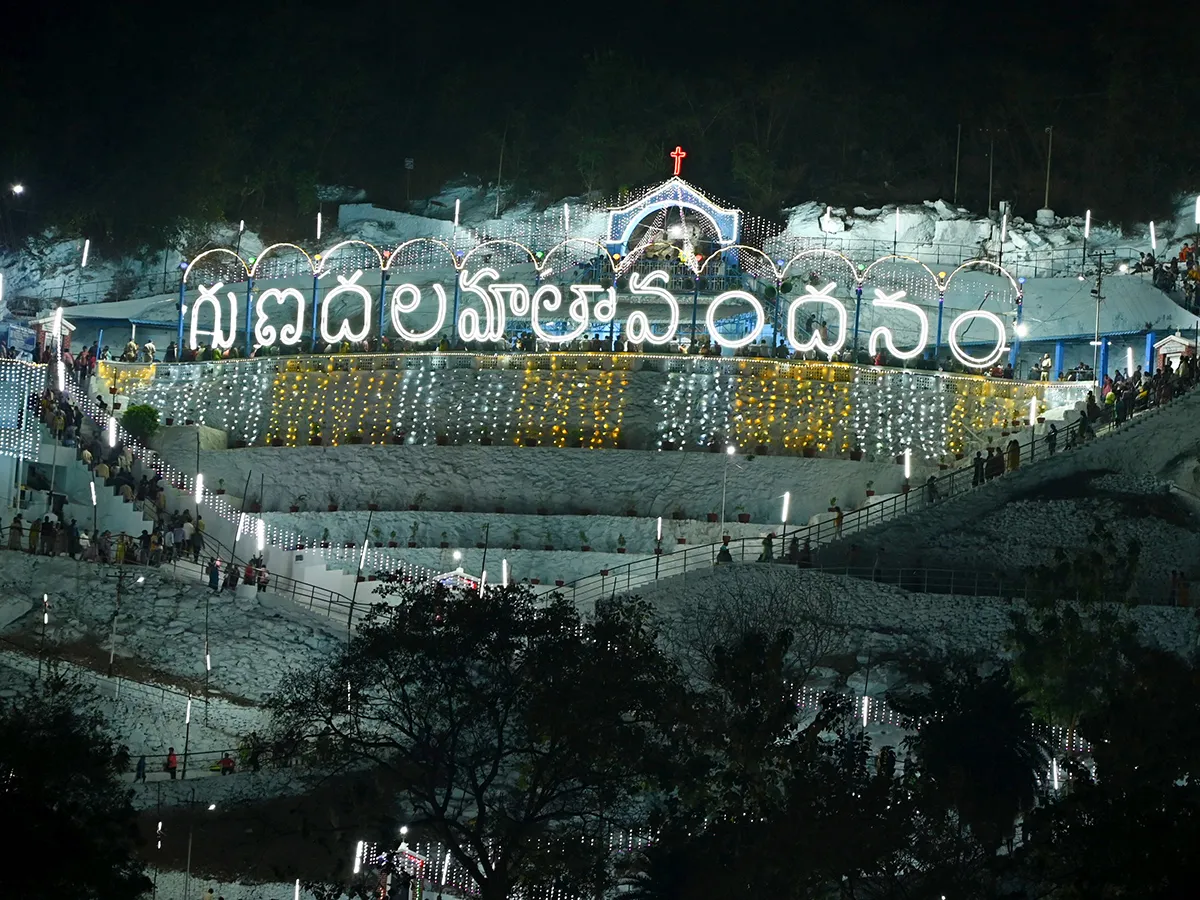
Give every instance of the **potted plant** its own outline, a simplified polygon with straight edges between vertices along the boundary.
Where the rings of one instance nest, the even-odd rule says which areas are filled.
[[[379,511],[380,507],[378,503],[373,501],[368,501],[367,507],[369,511]]]
[[[739,505],[735,507],[739,523],[744,524],[748,524],[750,521],[750,514],[746,512],[744,506]]]
[[[354,541],[345,541],[343,546],[347,549],[353,549],[356,545]]]
[[[389,535],[388,548],[397,548],[398,546],[397,535],[396,531],[392,530]]]
[[[448,549],[449,545],[447,532],[443,531],[440,536],[440,540],[439,547],[442,549]]]
[[[558,587],[562,587],[565,585],[565,581],[562,579],[556,579],[554,584]]]
[[[540,516],[548,516],[549,512],[548,508],[545,504],[544,500],[541,505],[536,508],[536,514]]]
[[[544,533],[544,543],[543,547],[544,551],[553,551],[554,549],[552,533],[548,528]]]
[[[674,451],[676,448],[676,443],[671,440],[664,440],[660,444],[661,450],[666,451]]]
[[[617,540],[618,545],[617,549],[617,553],[621,554],[625,554],[627,551],[626,545],[627,541],[623,534],[619,534]]]
[[[427,494],[423,491],[419,491],[412,499],[409,505],[409,511],[417,511],[421,509],[422,505],[427,499]]]
[[[327,510],[330,512],[336,512],[339,508],[339,502],[337,496],[331,492],[328,495],[328,501]]]
[[[377,526],[372,529],[372,533],[375,539],[374,544],[375,548],[380,548],[383,546],[382,533],[381,529]]]
[[[855,444],[850,453],[850,459],[853,461],[862,461],[864,457],[864,450],[857,444]]]
[[[165,422],[166,426],[172,426],[174,423],[174,417],[171,415],[166,415]]]
[[[513,528],[511,531],[511,549],[516,550],[520,550],[521,548],[520,538],[521,532],[519,528]]]
[[[910,484],[906,478],[902,486],[902,493],[906,494],[910,492]]]
[[[498,498],[495,508],[495,512],[499,514],[505,514],[505,495],[501,494]]]
[[[830,498],[828,510],[826,511],[832,512],[836,512],[838,507],[837,506],[837,500],[836,496]]]
[[[634,504],[631,500],[626,511],[626,517],[637,517],[638,513]]]
[[[316,446],[322,445],[323,442],[320,429],[315,424],[310,431],[309,444]]]
[[[480,445],[485,446],[489,446],[493,443],[489,428],[485,426],[481,429]]]
[[[533,437],[527,437],[522,440],[525,447],[537,447],[539,442],[537,438]]]
[[[447,446],[449,441],[448,435],[442,433],[438,433],[435,438],[435,442],[437,446]]]
[[[687,541],[686,537],[677,535],[676,539],[678,545],[686,545]]]
[[[672,512],[671,516],[673,520],[684,520],[686,516],[685,512],[681,506],[677,506]]]
[[[324,528],[322,534],[321,547],[324,549],[328,549],[330,546],[330,533],[328,528]]]
[[[477,540],[475,545],[477,549],[486,549],[487,545],[486,541],[482,539]]]
[[[218,479],[218,486],[214,493],[221,495],[226,493],[224,486],[224,479]]]
[[[303,505],[307,498],[306,494],[300,494],[292,500],[289,510],[292,513],[300,512]]]
[[[281,436],[275,435],[270,438],[270,446],[275,447],[280,447],[284,446],[284,440]]]
[[[359,445],[363,443],[363,437],[361,433],[357,432],[352,432],[347,435],[346,439],[346,443]]]
[[[411,525],[407,544],[409,548],[415,548],[417,545],[417,537],[419,528],[419,524],[414,521]]]
[[[769,451],[769,446],[764,443],[760,443],[756,445],[756,455],[768,455]]]
[[[869,480],[866,485],[866,496],[870,497],[875,495],[875,491],[873,489],[874,480]]]
[[[250,512],[255,513],[261,513],[262,507],[261,499],[256,496],[250,498],[248,506],[249,505]]]
[[[590,552],[591,550],[590,541],[586,533],[582,529],[578,533],[581,543],[581,552]]]
[[[717,523],[719,520],[719,514],[716,512],[710,512],[706,514],[706,518],[709,523]]]
[[[600,573],[602,577],[603,578],[608,577],[610,569],[606,568],[602,568]]]
[[[726,533],[722,535],[722,543],[727,546],[731,540],[731,535]]]
[[[817,449],[814,442],[809,441],[803,444],[802,449],[802,455],[806,458],[812,458],[816,456]]]

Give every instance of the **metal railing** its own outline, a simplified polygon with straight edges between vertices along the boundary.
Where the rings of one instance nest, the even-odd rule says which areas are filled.
[[[352,599],[335,591],[285,576],[271,574],[272,581],[282,584],[283,590],[275,589],[272,593],[293,597],[299,602],[307,599],[310,609],[319,610],[323,603],[326,614],[333,618],[335,609],[345,611],[348,631],[352,629],[353,622],[364,614],[370,603],[357,610]],[[152,451],[142,445],[117,423],[117,437],[122,445],[131,447],[136,465],[146,474],[157,473],[170,485],[186,484],[185,476]],[[107,427],[90,397],[84,394],[75,383],[72,375],[67,378],[66,386],[69,395],[102,435]],[[220,494],[205,492],[205,504],[222,518],[235,525],[246,513],[235,507]],[[267,540],[274,546],[287,551],[293,551],[306,542],[305,536],[273,526],[268,532]],[[437,574],[430,569],[397,563],[394,569],[379,569],[376,574],[432,577]],[[233,550],[206,534],[205,542],[219,548],[231,560],[235,558]],[[142,516],[147,518],[143,507]]]
[[[1005,473],[977,482],[972,464],[960,466],[902,493],[845,513],[840,523],[835,519],[800,526],[778,526],[778,544],[772,539],[772,561],[785,560],[792,540],[811,545],[807,558],[799,561],[801,565],[815,566],[814,555],[819,548],[912,512],[930,508],[975,491],[988,489],[991,483],[1009,476],[1007,453],[1003,453],[1006,462]],[[724,546],[731,558],[727,562],[758,562],[765,549],[763,538],[739,538],[644,558],[566,583],[545,587],[545,591],[559,591],[577,603],[594,603],[620,591],[627,592],[638,586],[701,569],[709,569],[719,564],[718,555]],[[1088,424],[1095,436],[1083,439],[1083,421],[1079,420],[1058,430],[1053,453],[1048,445],[1048,436],[1030,432],[1025,442],[1017,437],[1020,467],[1070,451],[1071,447],[1116,431],[1120,427],[1112,423]],[[1138,414],[1138,418],[1163,408],[1156,406]]]

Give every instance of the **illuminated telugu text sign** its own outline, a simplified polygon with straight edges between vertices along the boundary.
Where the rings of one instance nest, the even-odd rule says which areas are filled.
[[[532,291],[523,284],[500,281],[498,270],[486,266],[473,274],[461,271],[457,286],[463,304],[452,327],[463,342],[497,342],[504,339],[508,318],[526,321],[537,339],[553,346],[578,340],[593,326],[615,324],[619,314],[615,287],[586,284],[567,286],[568,297],[557,284],[541,284]],[[784,336],[790,348],[799,352],[817,352],[832,359],[845,347],[849,315],[845,303],[832,295],[837,285],[831,281],[821,288],[806,284],[804,293],[787,303]],[[338,275],[338,284],[326,293],[320,305],[315,337],[326,344],[363,343],[370,335],[377,296],[359,282],[364,272],[357,270],[349,277]],[[254,301],[247,297],[247,320],[257,347],[296,346],[302,341],[308,300],[298,288],[264,289]],[[622,326],[621,332],[631,343],[664,346],[677,340],[681,317],[680,301],[668,289],[668,272],[631,273],[628,292],[636,299],[655,303],[664,309],[653,324],[645,309],[631,310]],[[712,342],[731,349],[747,346],[762,337],[768,314],[759,298],[744,290],[729,290],[717,296],[707,306],[704,326]],[[391,289],[387,312],[392,329],[402,340],[419,343],[438,338],[451,315],[446,289],[434,283],[432,309],[424,309],[425,293],[420,286],[407,282]],[[952,355],[968,368],[985,369],[995,365],[1005,351],[1006,326],[999,316],[984,310],[971,310],[958,315],[949,326],[948,343]],[[188,346],[196,350],[202,339],[221,351],[235,346],[240,298],[230,289],[225,307],[219,295],[225,284],[198,287],[200,295],[191,306]],[[890,293],[875,287],[871,307],[911,317],[917,338],[913,347],[900,347],[891,328],[879,324],[869,333],[868,346],[873,355],[882,347],[893,357],[906,361],[920,356],[928,346],[930,327],[925,310],[905,299],[904,289]],[[980,358],[965,353],[958,338],[961,327],[978,318],[995,326],[996,344]],[[739,337],[729,337],[719,332],[718,310],[736,303],[750,306],[754,324]],[[809,306],[830,310],[836,323],[834,338],[818,329],[806,338],[797,333],[797,317]],[[333,300],[352,296],[359,310],[331,322]],[[271,321],[271,311],[290,308],[286,323],[276,327]],[[552,332],[545,327],[551,320],[559,326]],[[210,328],[201,322],[207,312]],[[425,327],[414,327],[417,318]]]

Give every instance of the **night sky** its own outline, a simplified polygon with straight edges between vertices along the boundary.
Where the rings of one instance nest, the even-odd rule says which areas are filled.
[[[1042,203],[1046,125],[1055,125],[1056,175],[1051,204],[1068,213],[1085,204],[1118,219],[1150,214],[1169,204],[1171,193],[1191,187],[1195,141],[1180,110],[1197,86],[1174,38],[1115,4],[834,3],[820,5],[774,2],[753,4],[532,5],[311,3],[181,6],[133,3],[65,9],[30,4],[6,11],[7,46],[0,76],[6,102],[0,181],[28,183],[24,223],[102,230],[114,241],[154,240],[171,216],[248,218],[281,233],[311,214],[316,183],[364,186],[380,203],[404,204],[402,158],[415,157],[413,199],[434,192],[450,177],[493,180],[503,143],[512,185],[554,197],[591,190],[599,195],[658,178],[666,168],[665,152],[679,142],[690,150],[688,176],[720,195],[764,215],[806,198],[845,204],[920,200],[952,193],[957,126],[962,125],[960,204],[985,205],[989,139],[995,147],[995,191],[1029,214]]]

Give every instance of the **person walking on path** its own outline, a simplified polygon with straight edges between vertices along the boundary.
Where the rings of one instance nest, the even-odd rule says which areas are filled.
[[[164,769],[168,773],[171,780],[176,780],[178,761],[174,747],[169,747]]]
[[[139,782],[146,783],[146,757],[141,755],[136,765],[135,778],[135,784]]]
[[[209,589],[216,593],[220,593],[221,589],[220,576],[220,570],[216,558],[212,558],[207,568],[208,581]]]

